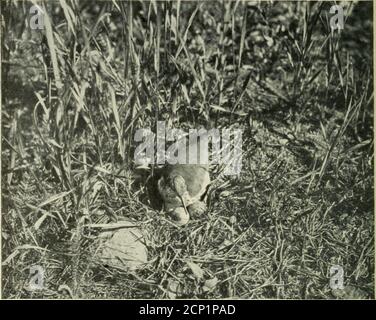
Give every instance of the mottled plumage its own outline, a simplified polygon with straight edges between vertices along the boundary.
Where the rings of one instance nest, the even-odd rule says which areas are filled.
[[[186,165],[178,164],[176,165],[166,165],[162,177],[158,182],[158,189],[164,201],[164,209],[178,220],[188,222],[190,214],[192,216],[200,215],[206,211],[206,204],[200,200],[205,193],[210,181],[208,166],[204,165]],[[185,215],[189,217],[183,217],[182,215]],[[183,211],[178,208],[183,208]]]

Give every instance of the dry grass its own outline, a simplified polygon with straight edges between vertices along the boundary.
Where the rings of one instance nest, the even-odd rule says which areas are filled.
[[[24,26],[31,3],[26,1],[1,1],[3,24],[2,65],[2,294],[4,298],[174,298],[333,298],[329,285],[329,270],[332,265],[343,265],[346,285],[356,288],[367,298],[374,295],[373,137],[372,3],[353,5],[342,32],[330,32],[328,17],[330,3],[209,2],[205,3],[144,1],[122,2],[114,0],[106,2],[76,1],[45,2],[45,31],[34,31]],[[244,130],[243,170],[241,176],[227,178],[227,187],[215,190],[209,215],[182,228],[175,227],[159,212],[150,207],[144,179],[135,173],[133,161],[133,134],[138,127],[155,128],[157,119],[166,119],[170,127],[238,127]],[[88,228],[87,224],[115,221],[123,217],[139,220],[148,233],[149,265],[134,273],[106,268],[92,258],[97,231]],[[46,290],[28,292],[29,268],[36,263],[46,269]]]

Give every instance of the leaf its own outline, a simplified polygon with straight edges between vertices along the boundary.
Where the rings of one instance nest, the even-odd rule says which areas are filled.
[[[39,247],[40,246],[28,245],[22,245],[17,247],[16,247],[14,251],[2,262],[2,266],[4,266],[10,263],[10,261],[14,259],[20,252],[22,250],[31,250],[29,249],[44,251],[49,251],[45,248]]]
[[[202,279],[204,274],[204,272],[201,268],[200,266],[195,263],[191,262],[187,262],[187,264],[196,278],[198,279]]]
[[[346,154],[348,154],[352,152],[357,150],[358,149],[366,146],[370,144],[373,141],[370,139],[366,140],[365,140],[360,143],[355,145],[355,146],[350,147],[346,152]]]
[[[2,266],[5,266],[9,264],[9,262],[19,254],[19,250],[17,250],[13,251],[2,263]]]
[[[62,292],[66,291],[72,299],[73,298],[74,298],[73,290],[67,285],[65,284],[61,285],[58,288],[58,292]]]
[[[190,17],[185,31],[183,37],[181,38],[180,34],[179,37],[180,44],[177,50],[175,55],[175,59],[177,59],[180,54],[181,51],[184,47],[187,40],[189,30],[197,13],[201,7],[202,6],[202,2],[201,4],[197,4],[197,5],[194,11]],[[177,31],[178,33],[178,30]]]
[[[94,169],[100,172],[111,175],[112,173],[112,172],[106,169],[99,166],[95,166]]]
[[[116,98],[114,89],[110,86],[109,85],[109,90],[111,98],[111,103],[112,111],[114,116],[116,128],[117,131],[119,132],[121,128],[120,118],[116,101]]]
[[[55,218],[55,217],[50,214],[51,213],[46,212],[35,222],[34,226],[34,230],[38,230],[42,224],[48,216]]]
[[[54,139],[48,138],[47,137],[46,141],[56,147],[60,149],[63,149],[63,146],[59,145]]]
[[[62,88],[62,84],[60,75],[58,62],[56,48],[54,40],[54,35],[52,26],[50,18],[48,14],[46,14],[47,11],[45,6],[43,6],[43,11],[45,12],[44,17],[45,27],[47,42],[50,52],[52,64],[53,72],[55,80],[56,87],[59,89]]]
[[[71,7],[68,6],[65,0],[60,0],[60,3],[64,13],[64,15],[67,21],[68,27],[71,31],[76,38],[75,27],[76,23],[76,19],[74,13],[71,8]]]
[[[167,289],[167,295],[169,298],[170,299],[176,299],[177,295],[182,292],[180,292],[180,285],[179,281],[173,279],[169,279]]]
[[[67,192],[62,192],[58,194],[52,196],[47,199],[40,204],[39,204],[38,208],[41,208],[48,204],[52,203],[53,202],[70,194],[73,190],[73,189]]]
[[[214,278],[206,280],[203,287],[203,291],[205,292],[213,290],[216,286],[218,282],[218,278],[216,277],[214,277]]]
[[[105,223],[89,224],[85,225],[85,227],[94,228],[98,228],[104,230],[108,230],[124,228],[134,228],[140,226],[130,221],[124,220],[125,221],[120,221],[112,223]]]

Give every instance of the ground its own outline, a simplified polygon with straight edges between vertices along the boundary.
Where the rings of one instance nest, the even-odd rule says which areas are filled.
[[[43,29],[29,28],[31,2],[2,1],[2,193],[2,297],[7,298],[242,298],[321,299],[347,297],[374,297],[374,194],[372,18],[372,2],[344,3],[345,21],[343,30],[330,30],[330,2],[204,2],[103,2],[79,1],[42,4],[45,14]],[[238,128],[243,130],[243,167],[240,175],[219,177],[217,167],[212,165],[211,176],[222,183],[212,192],[209,213],[183,227],[175,227],[161,210],[152,205],[146,173],[135,169],[133,135],[138,128],[155,128],[157,120],[166,120],[168,126],[178,128]],[[125,217],[138,221],[146,235],[149,263],[143,268],[134,272],[105,267],[93,258],[98,230],[88,225],[118,221]],[[330,288],[332,266],[343,267],[346,296]],[[30,290],[31,267],[36,265],[44,269],[43,290]]]

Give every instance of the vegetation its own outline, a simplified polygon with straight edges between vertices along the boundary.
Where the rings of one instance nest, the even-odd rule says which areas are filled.
[[[61,1],[57,2],[39,2],[44,11],[44,30],[29,28],[31,1],[2,1],[2,213],[2,297],[7,298],[249,298],[319,299],[340,297],[329,287],[330,269],[335,264],[343,267],[346,286],[366,299],[374,296],[374,272],[373,107],[372,2],[344,3],[345,25],[343,30],[331,30],[329,8],[335,2],[278,2],[210,1],[200,2],[168,1]],[[165,120],[170,128],[243,128],[243,169],[239,176],[219,177],[220,182],[212,194],[209,214],[181,228],[174,226],[164,214],[150,205],[146,177],[135,169],[133,136],[137,128],[155,128],[157,120]],[[107,268],[96,261],[94,254],[98,229],[89,226],[116,221],[124,217],[138,221],[147,235],[149,262],[145,268],[134,272]],[[28,291],[32,265],[41,265],[45,271],[45,290]],[[218,178],[217,170],[213,167],[212,178]]]

